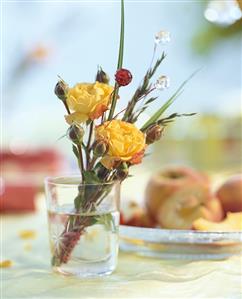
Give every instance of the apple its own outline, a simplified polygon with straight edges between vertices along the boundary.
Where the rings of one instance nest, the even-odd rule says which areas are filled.
[[[225,212],[225,213],[230,212],[241,212],[242,210],[242,174],[238,174],[231,177],[221,185],[218,189],[216,193],[216,195],[220,201]]]

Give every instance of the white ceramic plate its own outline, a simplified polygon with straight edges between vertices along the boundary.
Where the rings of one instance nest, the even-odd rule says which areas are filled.
[[[196,259],[222,259],[227,258],[233,255],[242,253],[242,232],[201,232],[189,230],[172,230],[153,228],[146,228],[120,225],[120,249],[124,251],[133,252],[137,254],[167,259],[188,259],[192,260]]]

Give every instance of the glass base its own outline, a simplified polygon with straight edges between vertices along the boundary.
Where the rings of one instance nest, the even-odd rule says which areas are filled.
[[[64,264],[58,267],[52,267],[53,271],[60,274],[67,276],[76,276],[80,278],[92,278],[110,275],[116,268],[116,262],[114,265],[114,261],[111,257],[107,262],[107,260],[98,262],[90,262],[80,261],[75,263],[75,265],[69,262],[68,264]]]
[[[50,178],[46,180],[46,188],[48,212],[49,235],[51,255],[51,264],[55,272],[68,276],[74,276],[86,278],[91,277],[98,277],[111,274],[117,266],[118,249],[119,245],[118,243],[119,221],[120,215],[118,209],[119,194],[120,192],[119,183],[82,184],[79,176],[77,177],[68,177]]]

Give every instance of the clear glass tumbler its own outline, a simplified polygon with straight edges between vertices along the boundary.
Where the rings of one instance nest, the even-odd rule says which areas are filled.
[[[119,218],[120,183],[116,181],[108,183],[86,184],[80,183],[81,179],[78,175],[68,177],[60,177],[46,178],[45,183],[46,198],[48,214],[49,233],[51,254],[52,256],[51,263],[54,271],[67,275],[74,275],[82,277],[92,277],[106,275],[112,273],[116,267],[118,254],[118,240]]]

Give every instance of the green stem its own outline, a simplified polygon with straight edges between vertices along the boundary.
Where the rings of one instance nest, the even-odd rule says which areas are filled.
[[[90,146],[92,138],[93,130],[94,126],[94,122],[92,121],[90,125],[89,134],[87,145],[87,150],[91,149],[90,148]]]
[[[117,68],[118,69],[122,68],[123,62],[124,43],[124,0],[121,0],[121,24],[120,35],[119,52]],[[115,86],[110,112],[108,118],[108,120],[111,120],[113,117],[117,101],[118,96],[119,88],[118,84],[116,82]]]
[[[87,159],[86,164],[87,168],[89,168],[90,158],[90,148],[92,139],[94,124],[93,120],[90,125],[89,131],[89,135],[87,145],[85,149],[86,155],[86,161]]]
[[[83,181],[84,178],[83,173],[85,169],[84,170],[84,165],[83,158],[82,149],[80,144],[78,144],[77,147],[79,155],[80,167],[81,174],[82,178]],[[70,110],[66,102],[67,101],[63,101],[63,103],[66,109],[68,114],[71,114]]]
[[[88,170],[92,170],[93,166],[94,168],[95,163],[97,160],[97,158],[95,157],[93,157],[88,166]]]
[[[85,169],[84,170],[84,165],[83,158],[82,149],[80,144],[77,145],[77,146],[79,154],[80,160],[80,165],[81,171],[82,179],[84,182],[84,178],[83,173]]]
[[[63,103],[69,115],[70,113],[71,115],[71,113],[67,104],[66,101],[63,101]]]

